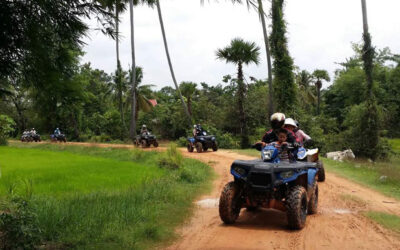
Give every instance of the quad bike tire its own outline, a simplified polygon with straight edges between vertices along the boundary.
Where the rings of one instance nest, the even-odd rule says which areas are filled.
[[[247,208],[246,206],[246,211],[251,212],[253,212],[257,210],[259,208],[256,206],[248,206]]]
[[[196,145],[196,149],[197,153],[201,153],[203,151],[203,147],[201,143],[199,142],[197,142]]]
[[[142,140],[141,142],[141,146],[142,148],[146,148],[147,147],[147,143],[146,140]]]
[[[206,152],[208,149],[208,147],[204,147],[203,150],[203,152]]]
[[[62,139],[62,142],[66,143],[67,141],[65,137]]]
[[[317,164],[319,170],[318,171],[318,181],[320,182],[324,182],[326,177],[325,176],[325,171],[324,166],[322,161],[318,161]]]
[[[188,152],[193,152],[194,150],[194,148],[192,144],[190,143],[188,143],[187,148]]]
[[[308,206],[307,197],[307,192],[305,188],[301,186],[295,186],[290,190],[286,200],[287,215],[288,225],[290,229],[298,230],[301,229],[305,226],[307,214],[307,204]]]
[[[239,216],[241,207],[241,204],[239,204],[240,186],[239,188],[238,184],[233,181],[226,184],[221,194],[219,204],[219,214],[222,221],[226,224],[232,224],[236,221]]]
[[[153,146],[157,148],[159,145],[157,141],[156,140],[153,144]]]
[[[218,146],[217,143],[214,143],[212,147],[212,149],[214,152],[218,150]]]
[[[308,205],[308,211],[307,209],[308,214],[316,214],[318,209],[318,185],[317,181],[315,181],[313,187],[313,191],[309,200]]]

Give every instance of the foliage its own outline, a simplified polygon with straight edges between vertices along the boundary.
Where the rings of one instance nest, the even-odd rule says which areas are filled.
[[[183,157],[181,153],[179,151],[176,144],[172,143],[171,143],[169,147],[160,157],[158,161],[158,164],[160,167],[172,169],[178,169],[182,167],[183,163]]]
[[[6,145],[7,143],[7,139],[11,132],[15,130],[14,129],[13,126],[15,125],[14,121],[9,117],[5,115],[0,115],[0,145]]]
[[[7,197],[1,205],[0,220],[0,249],[34,249],[41,242],[41,232],[37,214],[35,213],[30,200],[13,195],[11,197]]]
[[[277,106],[277,111],[289,113],[293,112],[296,101],[296,91],[293,70],[294,70],[293,61],[289,54],[286,35],[286,24],[283,17],[284,15],[283,10],[284,0],[272,0],[271,14],[272,20],[272,29],[270,37],[271,49],[271,54],[274,59],[273,63],[274,83],[274,95]]]
[[[383,212],[373,211],[369,211],[365,213],[366,216],[371,219],[382,225],[386,228],[394,231],[398,233],[400,233],[400,217],[396,215]]]
[[[181,224],[189,213],[195,198],[207,189],[210,179],[211,169],[201,162],[184,158],[181,168],[176,171],[168,171],[157,166],[158,153],[141,151],[144,155],[138,158],[135,150],[115,148],[80,147],[50,144],[26,144],[16,143],[14,147],[0,148],[0,158],[2,162],[2,181],[0,185],[0,194],[4,194],[19,178],[31,178],[33,184],[32,207],[37,215],[42,237],[48,247],[86,248],[151,249],[175,237],[175,227]]]

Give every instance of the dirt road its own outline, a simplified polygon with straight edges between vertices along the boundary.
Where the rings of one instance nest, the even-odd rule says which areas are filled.
[[[382,195],[374,191],[337,176],[328,172],[326,182],[319,184],[320,192],[319,211],[316,215],[308,216],[306,227],[300,231],[291,231],[287,229],[286,217],[284,213],[273,210],[261,210],[253,212],[242,211],[238,220],[234,225],[228,226],[224,225],[219,218],[217,201],[224,185],[233,178],[229,175],[229,167],[234,159],[250,159],[254,158],[223,150],[217,152],[195,153],[189,153],[182,149],[185,156],[200,160],[212,166],[218,176],[213,183],[213,189],[210,194],[199,198],[195,212],[191,219],[177,231],[181,238],[175,243],[167,248],[170,249],[301,249],[400,249],[400,237],[385,229],[361,215],[362,211],[375,210],[400,215],[400,202]],[[120,145],[114,145],[111,147],[127,147]],[[107,144],[99,146],[110,146]]]

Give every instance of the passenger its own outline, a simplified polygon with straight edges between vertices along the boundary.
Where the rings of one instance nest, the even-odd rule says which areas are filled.
[[[261,145],[262,143],[262,147],[270,143],[278,141],[278,135],[279,131],[282,131],[282,128],[285,122],[285,115],[282,113],[275,113],[271,116],[270,121],[272,129],[266,132],[262,138]],[[286,130],[287,138],[287,142],[295,144],[296,140],[294,133],[291,131],[284,129],[285,132]]]
[[[286,118],[285,121],[284,128],[288,130],[293,132],[296,138],[296,142],[300,144],[301,146],[305,143],[304,142],[311,140],[311,137],[304,132],[303,130],[299,129],[298,124],[298,122],[297,122],[291,118]]]
[[[204,135],[204,131],[205,132],[202,128],[200,124],[196,124],[198,125],[194,125],[193,134],[194,138],[195,137]]]
[[[289,154],[287,144],[288,146],[287,139],[287,131],[283,128],[278,131],[278,141],[271,143],[271,145],[272,145],[278,149],[279,153],[279,157],[281,161],[285,161],[289,162]]]
[[[55,132],[54,130],[54,135],[57,136],[61,135],[61,132],[59,128],[56,128]]]

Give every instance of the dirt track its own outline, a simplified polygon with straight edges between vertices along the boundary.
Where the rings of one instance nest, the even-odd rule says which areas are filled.
[[[319,184],[320,191],[319,208],[318,214],[307,217],[307,225],[302,231],[291,231],[287,229],[285,213],[273,210],[261,210],[253,212],[242,211],[236,224],[229,226],[224,225],[219,218],[217,200],[224,185],[233,178],[229,175],[229,167],[234,159],[250,159],[254,158],[223,150],[217,152],[195,153],[189,153],[182,149],[185,156],[200,160],[212,166],[218,176],[213,184],[213,189],[211,193],[199,198],[195,212],[191,219],[182,227],[178,231],[181,238],[167,249],[308,249],[400,249],[400,236],[385,229],[361,215],[362,211],[375,210],[400,215],[400,202],[369,189],[337,176],[328,172],[326,182]],[[87,144],[87,146],[111,146],[107,144]],[[130,147],[125,145],[112,145],[112,147]],[[343,197],[354,197],[345,199]]]

